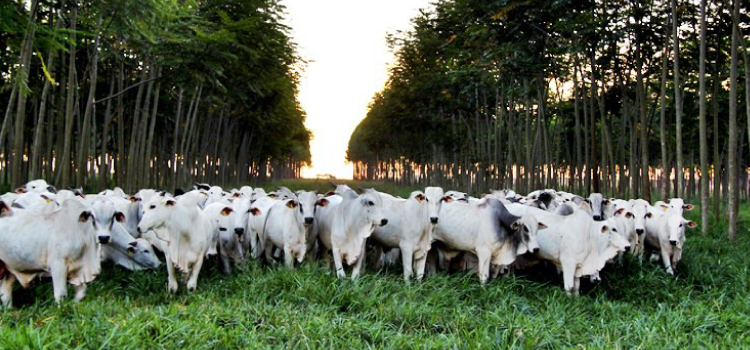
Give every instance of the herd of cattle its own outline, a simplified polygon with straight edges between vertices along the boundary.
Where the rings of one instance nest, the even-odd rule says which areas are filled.
[[[668,273],[673,274],[676,263],[680,260],[685,239],[685,227],[696,227],[695,223],[684,218],[683,211],[694,207],[678,198],[652,205],[644,200],[607,199],[596,193],[586,198],[562,191],[539,190],[522,197],[511,190],[495,191],[478,199],[463,193],[430,186],[403,199],[371,189],[355,191],[343,184],[325,195],[307,191],[293,192],[283,187],[267,194],[262,188],[241,187],[227,192],[217,186],[197,183],[190,192],[172,194],[147,188],[129,196],[118,188],[95,194],[84,194],[79,190],[57,190],[42,180],[33,180],[14,192],[0,195],[0,299],[6,307],[11,307],[13,286],[17,280],[25,289],[36,276],[51,276],[55,299],[58,303],[67,295],[67,282],[75,287],[77,301],[85,296],[86,286],[100,271],[101,262],[110,261],[129,270],[155,269],[161,265],[157,252],[166,260],[169,292],[178,291],[177,271],[189,290],[195,290],[203,262],[217,260],[224,274],[254,258],[272,264],[282,260],[289,269],[307,259],[323,258],[329,266],[332,258],[337,276],[346,277],[345,266],[351,267],[351,278],[357,278],[365,264],[366,252],[370,252],[376,266],[401,260],[405,280],[443,269],[475,269],[481,283],[514,269],[526,269],[542,261],[552,262],[562,274],[565,292],[578,293],[580,277],[598,278],[599,271],[620,254],[632,254],[661,260]]]

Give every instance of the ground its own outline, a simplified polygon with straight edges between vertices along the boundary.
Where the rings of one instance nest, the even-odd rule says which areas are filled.
[[[689,231],[683,261],[678,265],[677,276],[670,276],[657,264],[628,259],[603,271],[601,283],[584,283],[581,297],[568,298],[562,290],[562,280],[550,271],[499,278],[482,287],[471,273],[433,275],[422,282],[403,283],[399,267],[378,271],[367,269],[358,281],[338,280],[333,272],[314,262],[295,270],[252,264],[245,270],[226,277],[212,264],[201,273],[197,292],[188,293],[183,289],[173,297],[167,293],[165,268],[155,271],[132,273],[109,265],[89,287],[87,298],[79,304],[69,300],[57,308],[52,297],[52,284],[47,280],[36,281],[27,291],[16,287],[13,310],[0,310],[0,349],[42,348],[185,348],[337,348],[350,349],[373,348],[649,348],[750,348],[749,228],[750,207],[742,207],[741,233],[736,243],[725,242],[726,230],[720,224],[705,237],[696,229]],[[292,188],[324,186],[325,182],[288,183]],[[384,190],[404,195],[410,190],[387,185]],[[690,213],[691,219],[697,219],[697,209]]]

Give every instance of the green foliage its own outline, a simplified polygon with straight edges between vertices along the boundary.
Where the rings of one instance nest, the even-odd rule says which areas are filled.
[[[724,227],[717,226],[705,237],[696,230],[689,231],[683,259],[674,277],[665,273],[660,265],[629,258],[608,267],[602,273],[603,281],[594,285],[584,280],[580,297],[568,298],[562,290],[562,282],[552,267],[539,272],[499,278],[482,287],[471,273],[429,275],[424,282],[403,283],[399,266],[377,272],[368,268],[358,281],[341,280],[319,263],[306,263],[296,270],[250,264],[247,269],[228,276],[221,275],[215,261],[205,265],[196,292],[168,296],[165,270],[132,273],[110,266],[90,285],[87,298],[79,304],[67,300],[59,308],[54,304],[50,280],[35,281],[29,290],[15,289],[15,309],[0,311],[0,348],[198,348],[259,348],[263,347],[300,348],[541,348],[748,348],[750,278],[747,236],[740,236],[735,244],[724,241]],[[326,181],[288,181],[267,186],[287,185],[292,188],[331,189]],[[750,224],[750,208],[742,207],[741,228]],[[386,188],[403,196],[410,188]],[[350,183],[352,187],[372,185],[381,188],[381,184]],[[689,214],[697,216],[697,208]]]

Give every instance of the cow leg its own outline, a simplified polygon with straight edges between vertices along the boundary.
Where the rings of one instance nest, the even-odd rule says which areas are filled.
[[[662,261],[666,269],[667,273],[674,275],[674,271],[671,265],[671,258],[669,252],[662,248],[660,252],[661,254]]]
[[[187,287],[188,291],[195,291],[197,284],[198,277],[204,260],[204,255],[200,254],[202,255],[199,255],[197,260],[193,266],[192,268],[191,275],[187,283]]]
[[[407,283],[411,277],[413,273],[413,250],[411,246],[405,245],[400,246],[402,258],[403,272],[404,279]]]
[[[477,269],[480,281],[480,283],[485,284],[489,276],[489,266],[491,258],[491,253],[488,249],[482,248],[476,250],[477,260],[478,258]]]
[[[291,247],[285,244],[284,249],[284,258],[285,266],[291,270],[294,266],[294,258],[292,254]]]
[[[358,258],[352,271],[352,275],[351,276],[352,280],[355,280],[356,278],[360,273],[360,271],[364,263],[366,255],[366,240],[364,240],[362,244],[361,252],[361,256]]]
[[[82,283],[79,285],[74,286],[75,292],[76,290],[75,297],[75,302],[79,302],[84,298],[86,294],[87,285],[86,283]]]
[[[378,270],[380,270],[383,266],[383,251],[382,246],[375,244],[374,248],[373,269]]]
[[[563,275],[564,289],[568,296],[572,296],[572,292],[574,288],[575,280],[575,276],[576,266],[575,262],[566,261],[562,261],[562,269]]]
[[[52,265],[50,269],[50,274],[52,278],[53,282],[53,292],[55,300],[59,306],[60,302],[67,296],[67,266],[63,263],[58,263]]]
[[[221,262],[221,264],[222,272],[227,275],[231,274],[231,271],[230,258],[226,248],[226,246],[222,245],[220,250],[219,253],[219,258]]]
[[[424,276],[427,259],[427,254],[420,254],[422,255],[414,259],[414,266],[416,274],[416,278],[419,282],[420,281],[422,280]]]
[[[274,254],[273,254],[275,246],[271,243],[272,244],[267,244],[265,247],[265,254],[266,262],[269,264],[275,263]]]
[[[427,252],[426,257],[426,272],[429,274],[436,274],[438,262],[437,263],[438,256],[437,249],[431,249]]]
[[[8,272],[6,276],[0,283],[0,300],[3,306],[7,308],[12,308],[12,294],[13,286],[15,282],[16,278],[12,273]]]
[[[575,294],[575,295],[579,295],[580,285],[580,277],[574,277],[574,286],[573,290]]]
[[[176,279],[174,266],[169,256],[165,256],[166,264],[168,275],[168,291],[169,293],[173,293],[177,292],[178,288],[178,283]]]
[[[341,278],[345,278],[346,276],[343,266],[342,262],[342,258],[339,250],[336,246],[332,248],[332,253],[337,276],[337,277]]]

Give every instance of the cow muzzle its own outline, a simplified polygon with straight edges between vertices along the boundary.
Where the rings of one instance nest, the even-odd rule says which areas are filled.
[[[380,223],[380,226],[384,226],[387,225],[388,221],[388,219],[382,219]]]
[[[534,248],[530,251],[534,254],[537,254],[540,250],[540,248],[538,247]]]
[[[625,252],[630,252],[631,250],[631,246],[627,246],[624,248]]]
[[[642,235],[645,231],[644,229],[640,228],[635,230],[638,235]]]
[[[438,224],[438,217],[431,217],[430,220],[431,223],[434,224]]]
[[[306,217],[304,220],[305,225],[309,225],[313,224],[314,220],[314,218],[312,217]]]
[[[241,236],[243,233],[244,235],[245,229],[243,228],[235,228],[234,231],[236,235]]]
[[[110,239],[110,236],[98,236],[98,240],[100,244],[105,244],[109,243]]]
[[[670,240],[670,244],[673,246],[676,246],[678,242],[675,240]]]
[[[602,221],[602,219],[601,215],[594,215],[593,217],[594,221]]]

